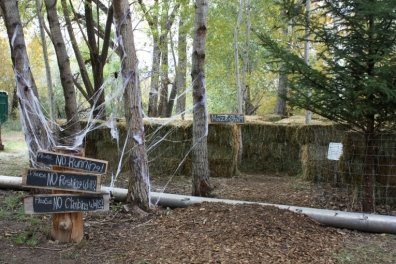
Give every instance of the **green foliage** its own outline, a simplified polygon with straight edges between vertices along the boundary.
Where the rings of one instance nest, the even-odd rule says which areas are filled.
[[[395,11],[396,3],[392,0],[376,1],[360,0],[337,0],[327,1],[313,9],[310,23],[311,41],[318,44],[321,49],[315,50],[316,54],[315,60],[322,65],[307,65],[299,53],[285,49],[272,37],[265,33],[258,34],[264,47],[270,52],[276,63],[283,63],[284,67],[279,72],[289,74],[289,85],[292,92],[286,99],[293,105],[306,109],[332,120],[347,124],[351,127],[363,131],[387,129],[394,125],[396,114],[396,75],[392,74],[396,71],[396,15]],[[304,28],[307,24],[306,16],[302,11],[288,10],[293,17],[294,27]],[[291,8],[287,1],[283,1],[283,7]],[[308,97],[308,90],[312,90],[312,95]]]
[[[233,112],[237,111],[237,100],[234,47],[234,33],[237,21],[240,5],[239,1],[222,1],[217,0],[209,2],[208,23],[208,32],[206,46],[206,70],[209,112]],[[265,97],[264,92],[274,89],[273,81],[275,76],[267,69],[266,65],[267,52],[259,45],[257,37],[251,34],[251,38],[249,46],[249,67],[246,81],[251,91],[251,97],[254,105],[262,105],[264,108]],[[268,31],[274,28],[279,16],[278,11],[272,1],[251,0],[251,25],[255,30],[260,29]],[[240,69],[242,69],[243,60],[242,58],[245,47],[246,21],[246,9],[239,30],[238,40]],[[259,112],[265,111],[260,108]]]
[[[20,193],[10,195],[5,198],[4,200],[0,201],[0,217],[9,218],[13,219],[16,221],[24,221],[30,218],[30,215],[26,215],[24,211],[23,200],[25,193],[23,192],[18,192]]]
[[[1,125],[2,132],[6,132],[15,131],[21,131],[22,129],[21,120],[20,122],[19,118],[17,119],[8,119],[5,123]]]

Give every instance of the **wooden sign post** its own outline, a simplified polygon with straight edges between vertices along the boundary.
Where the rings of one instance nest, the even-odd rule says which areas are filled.
[[[38,195],[26,197],[24,201],[25,205],[25,213],[34,214],[53,213],[52,234],[52,238],[62,243],[79,242],[83,239],[83,212],[88,211],[105,211],[109,209],[109,195],[100,192],[100,174],[106,173],[108,161],[91,159],[83,157],[84,151],[71,151],[69,155],[67,151],[61,150],[67,153],[52,152],[39,150],[36,157],[38,162],[48,165],[52,165],[52,170],[36,169],[26,169],[22,181],[23,186],[34,188],[51,189],[53,194],[45,195]]]

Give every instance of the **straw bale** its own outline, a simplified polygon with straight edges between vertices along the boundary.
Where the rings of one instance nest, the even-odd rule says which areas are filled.
[[[249,123],[242,126],[242,143],[243,149],[241,167],[241,171],[246,171],[267,173],[284,172],[292,174],[296,174],[301,171],[300,152],[300,146],[294,139],[294,137],[296,126],[289,126],[272,124],[254,123]]]
[[[149,121],[144,120],[146,146],[148,155],[150,173],[162,175],[165,174],[170,175],[191,174],[191,162],[192,132],[192,120],[174,120],[170,122],[168,119],[156,118]],[[208,145],[209,167],[211,176],[228,177],[235,175],[237,168],[237,161],[239,145],[239,130],[237,125],[225,124],[214,124],[209,126],[209,134],[207,139]],[[116,140],[111,138],[110,129],[106,128],[102,128],[91,131],[85,138],[85,144],[87,156],[109,161],[109,171],[115,171],[119,163],[121,153],[126,135],[126,131],[125,122],[121,121],[117,123],[117,128],[120,133],[120,141],[118,147]],[[123,157],[122,171],[128,170],[128,164],[127,157]]]

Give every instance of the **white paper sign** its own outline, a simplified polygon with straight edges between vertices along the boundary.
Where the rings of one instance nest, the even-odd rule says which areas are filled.
[[[339,160],[340,157],[343,153],[343,147],[342,143],[335,143],[331,142],[330,144],[329,142],[329,146],[327,158],[330,160]]]

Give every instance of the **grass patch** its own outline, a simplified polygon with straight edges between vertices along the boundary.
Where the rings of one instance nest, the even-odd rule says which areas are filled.
[[[76,260],[76,259],[80,258],[80,255],[78,253],[74,252],[66,252],[62,253],[61,257],[64,259]]]
[[[7,132],[18,131],[22,131],[22,127],[21,123],[19,119],[8,119],[5,123],[1,125],[2,132],[7,133]]]
[[[1,201],[0,202],[0,219],[5,218],[20,222],[25,221],[31,218],[33,218],[29,215],[26,215],[24,211],[24,207],[23,200],[25,196],[25,192],[17,192],[6,197]]]
[[[26,244],[29,247],[34,247],[38,245],[39,244],[44,242],[39,239],[39,234],[32,232],[34,231],[28,230],[18,235],[14,238],[14,242],[18,245],[22,245]]]
[[[338,263],[396,263],[396,251],[394,250],[396,247],[396,235],[384,234],[379,235],[375,235],[367,237],[363,236],[363,239],[358,239],[354,238],[349,241],[348,242],[345,248],[341,249],[336,256]]]

